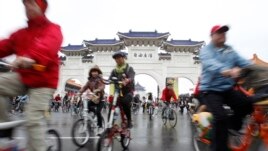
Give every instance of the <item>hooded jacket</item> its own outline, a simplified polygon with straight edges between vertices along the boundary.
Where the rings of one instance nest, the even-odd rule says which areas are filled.
[[[170,102],[172,97],[174,100],[175,101],[179,100],[178,99],[173,89],[168,89],[167,87],[162,91],[162,95],[161,100],[163,100],[165,102]]]
[[[21,80],[27,87],[34,88],[44,87],[49,88],[57,88],[58,81],[59,77],[59,63],[58,52],[61,48],[63,37],[61,31],[60,26],[57,25],[51,22],[44,16],[40,16],[35,18],[28,21],[28,27],[19,30],[12,34],[8,39],[0,40],[0,58],[10,55],[14,54],[18,56],[22,56],[30,58],[36,61],[36,64],[42,65],[46,67],[46,70],[42,72],[41,71],[37,71],[33,69],[17,69],[16,72],[18,72],[21,78]]]

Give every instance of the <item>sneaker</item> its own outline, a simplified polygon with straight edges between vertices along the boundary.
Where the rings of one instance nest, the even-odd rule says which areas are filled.
[[[242,145],[245,141],[245,135],[238,131],[233,130],[229,130],[228,134],[229,133],[230,134],[228,139],[229,141],[230,146],[237,147],[241,146],[241,143]]]
[[[98,127],[97,130],[96,134],[97,133],[96,135],[99,136],[104,132],[104,128],[102,127]]]

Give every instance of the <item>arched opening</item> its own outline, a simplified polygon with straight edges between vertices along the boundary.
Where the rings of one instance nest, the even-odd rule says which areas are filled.
[[[178,80],[178,94],[191,94],[193,93],[194,85],[192,81],[187,78],[183,77],[179,77]]]
[[[158,94],[158,86],[157,82],[152,76],[145,74],[139,74],[135,76],[135,94],[140,94],[140,98],[142,98],[142,97],[147,95],[147,93],[151,92],[155,98],[158,97],[159,97]]]
[[[77,93],[75,92],[78,92],[82,87],[82,86],[81,82],[77,79],[71,78],[72,79],[68,79],[66,82],[65,87],[65,92],[69,92],[69,91]]]

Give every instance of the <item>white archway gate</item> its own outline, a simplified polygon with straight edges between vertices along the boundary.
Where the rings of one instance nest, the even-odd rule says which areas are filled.
[[[198,56],[196,56],[201,47],[204,45],[204,41],[180,40],[174,40],[166,41],[170,34],[169,33],[147,32],[134,32],[130,31],[127,33],[118,32],[119,40],[113,39],[97,39],[90,41],[83,41],[85,45],[69,45],[62,48],[61,52],[66,55],[62,62],[63,62],[60,71],[60,79],[58,91],[63,93],[65,84],[68,79],[73,78],[80,80],[84,84],[87,79],[89,69],[95,65],[99,66],[103,72],[103,77],[108,77],[115,66],[115,62],[112,58],[112,54],[116,51],[124,51],[128,52],[128,57],[127,61],[134,69],[137,74],[147,74],[154,78],[158,84],[161,91],[165,86],[165,81],[166,77],[185,77],[196,83],[197,79],[200,74],[200,65],[198,61]],[[160,51],[164,51],[161,54]]]

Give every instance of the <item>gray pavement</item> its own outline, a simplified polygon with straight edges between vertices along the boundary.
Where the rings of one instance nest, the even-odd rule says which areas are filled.
[[[177,150],[188,151],[194,151],[192,140],[191,126],[189,122],[189,118],[185,111],[185,114],[182,115],[178,112],[178,122],[175,128],[170,128],[170,126],[164,126],[160,117],[161,116],[157,116],[150,122],[148,115],[140,113],[136,115],[133,115],[133,120],[134,126],[131,130],[132,139],[128,150],[142,151],[146,150],[163,151],[173,151]],[[63,150],[73,151],[77,150],[82,151],[92,150],[96,150],[96,145],[97,139],[91,140],[85,147],[80,149],[73,144],[70,136],[73,119],[68,113],[53,113],[53,117],[52,122],[53,126],[52,127],[57,129],[61,135],[63,139]],[[122,150],[122,148],[119,143],[120,142],[115,141],[114,151]]]
[[[177,111],[178,118],[178,122],[175,128],[171,128],[163,125],[162,120],[160,116],[155,117],[150,122],[148,115],[140,112],[136,115],[133,115],[133,120],[134,126],[131,130],[132,139],[128,150],[131,151],[181,151],[209,151],[209,147],[201,142],[194,141],[193,132],[194,130],[190,121],[190,117],[185,110],[184,115]],[[81,148],[76,147],[71,139],[71,130],[73,123],[76,119],[73,118],[69,113],[53,112],[51,122],[50,128],[53,128],[57,130],[61,136],[63,148],[63,151],[95,151],[96,149],[97,138],[91,139],[85,147]],[[268,149],[263,146],[259,140],[254,140],[254,144],[249,151],[267,151]],[[119,151],[123,150],[118,141],[115,141],[113,151]],[[17,129],[18,136],[25,136],[24,127]],[[24,145],[25,141],[25,138],[21,137],[21,141],[20,144]],[[104,114],[104,118],[108,115]]]

